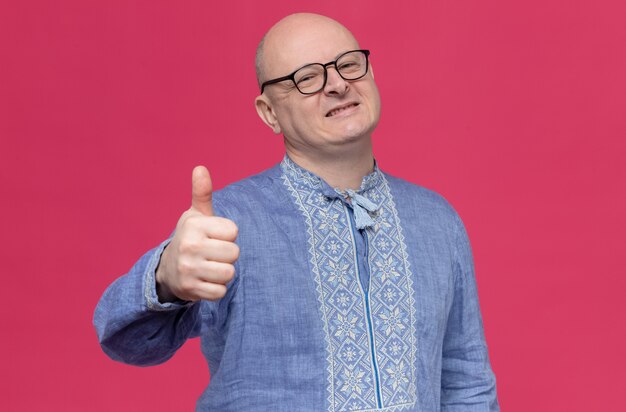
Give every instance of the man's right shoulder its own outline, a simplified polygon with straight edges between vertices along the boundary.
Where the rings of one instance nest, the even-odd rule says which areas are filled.
[[[232,211],[254,208],[266,203],[273,199],[273,194],[276,190],[276,185],[281,184],[282,174],[279,164],[272,167],[261,172],[230,184],[221,189],[214,192],[213,197],[214,206],[218,215],[224,215],[227,217]]]

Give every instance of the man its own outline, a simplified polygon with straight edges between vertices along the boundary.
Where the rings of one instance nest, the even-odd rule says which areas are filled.
[[[470,248],[462,223],[452,208],[437,194],[382,173],[373,159],[371,135],[379,120],[380,100],[367,50],[362,50],[352,34],[336,21],[314,14],[295,14],[282,19],[265,35],[257,53],[257,72],[262,93],[255,100],[259,116],[276,133],[284,134],[286,158],[276,167],[212,194],[209,174],[202,166],[194,169],[192,181],[192,207],[181,216],[173,237],[141,258],[130,272],[108,288],[95,312],[95,323],[103,349],[114,359],[138,365],[156,364],[167,360],[190,337],[200,336],[211,373],[211,382],[197,403],[198,410],[241,411],[438,411],[498,411],[494,377],[489,364],[478,304]]]

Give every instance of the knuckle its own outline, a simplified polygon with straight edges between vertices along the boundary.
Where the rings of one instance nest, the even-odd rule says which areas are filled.
[[[180,290],[186,295],[190,295],[194,288],[193,282],[188,278],[184,278],[180,280]]]
[[[239,258],[240,254],[240,248],[236,243],[232,243],[232,256],[233,262],[237,260]]]
[[[231,221],[229,221],[230,223],[230,233],[233,239],[236,239],[238,235],[238,231],[239,231],[238,227],[235,222]]]
[[[188,230],[190,228],[197,227],[202,219],[202,216],[199,216],[197,212],[193,211],[187,211],[181,218],[182,226],[186,229]]]
[[[212,292],[213,300],[219,299],[225,296],[227,291],[227,290],[226,286],[217,284],[214,284],[212,290],[213,288]]]
[[[230,265],[225,266],[223,276],[226,282],[230,282],[234,277],[235,273],[235,269],[234,266],[229,264]]]
[[[188,243],[185,239],[181,239],[178,244],[177,251],[180,255],[187,253],[189,248],[189,244]]]
[[[238,228],[236,224],[231,220],[226,218],[218,217],[213,217],[214,227],[219,234],[219,238],[223,240],[230,241],[234,241],[238,234]]]
[[[182,259],[177,262],[177,272],[182,275],[187,275],[191,273],[192,273],[193,269],[192,263],[185,259]]]
[[[179,245],[179,253],[182,254],[196,254],[199,250],[200,248],[198,243],[189,241],[187,240],[182,240]]]
[[[178,223],[178,227],[184,227],[188,225],[194,220],[195,216],[195,212],[191,210],[186,210],[188,211],[183,212],[179,219]]]

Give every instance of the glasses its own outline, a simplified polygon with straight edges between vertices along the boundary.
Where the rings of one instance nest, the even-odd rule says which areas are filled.
[[[326,85],[328,76],[327,69],[328,66],[333,66],[342,79],[347,80],[357,80],[365,76],[368,71],[368,59],[370,52],[369,50],[353,50],[342,54],[334,61],[325,64],[317,63],[308,64],[300,68],[289,75],[267,81],[262,84],[261,89],[261,93],[263,93],[265,86],[289,80],[293,82],[300,93],[307,95],[315,94],[323,89]]]

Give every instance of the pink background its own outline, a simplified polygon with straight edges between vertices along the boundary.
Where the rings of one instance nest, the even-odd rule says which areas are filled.
[[[2,276],[0,409],[9,411],[141,411],[191,410],[209,378],[197,341],[191,341],[166,365],[145,369],[114,363],[101,352],[91,322],[93,310],[105,287],[172,231],[180,213],[189,206],[191,167],[206,164],[217,188],[269,167],[282,158],[282,141],[259,121],[252,105],[257,92],[252,58],[259,39],[278,18],[295,11],[316,11],[336,18],[349,27],[372,56],[383,105],[381,122],[375,134],[375,153],[382,169],[442,193],[456,208],[466,223],[473,245],[485,327],[503,411],[626,411],[624,278],[626,90],[626,10],[621,1],[588,2],[551,0],[518,2],[484,1],[333,2],[329,1],[222,2],[106,1],[4,1],[0,9],[0,265]]]

